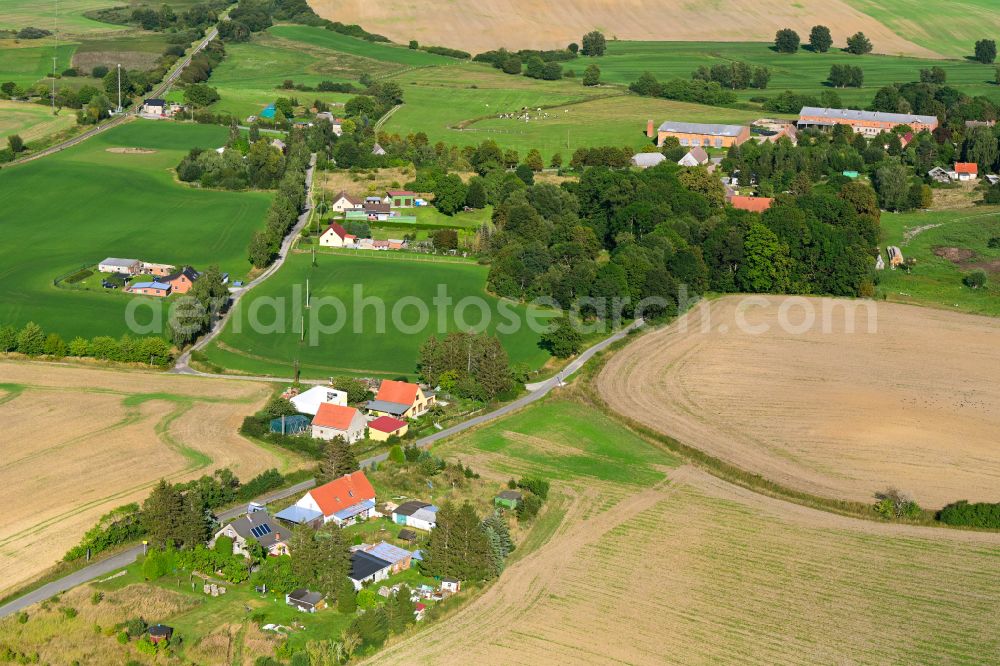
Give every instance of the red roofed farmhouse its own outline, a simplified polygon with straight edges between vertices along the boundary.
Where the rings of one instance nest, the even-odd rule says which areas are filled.
[[[330,247],[342,247],[353,243],[354,237],[347,233],[345,229],[338,223],[332,222],[324,233],[320,237],[320,245]]]
[[[425,394],[418,384],[391,380],[383,380],[374,400],[368,403],[368,411],[377,416],[391,416],[399,419],[416,418],[424,414],[435,401],[433,394]]]
[[[733,207],[737,209],[760,213],[764,212],[772,206],[773,199],[766,197],[756,197],[736,195],[732,197],[730,201]]]
[[[337,437],[343,438],[347,443],[351,444],[358,441],[364,437],[366,422],[364,417],[357,409],[330,403],[322,403],[312,421],[312,437],[329,441]]]
[[[333,480],[308,492],[294,505],[302,508],[322,512],[325,523],[332,522],[342,527],[370,517],[375,507],[375,491],[362,470]]]
[[[389,437],[394,436],[401,437],[406,434],[408,427],[407,422],[390,416],[379,416],[368,423],[369,435],[370,439],[377,441],[386,441]]]

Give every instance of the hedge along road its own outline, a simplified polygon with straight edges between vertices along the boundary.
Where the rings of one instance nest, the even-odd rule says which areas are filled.
[[[130,110],[119,115],[106,122],[77,136],[12,162],[4,166],[7,168],[32,161],[36,159],[62,151],[121,124],[130,119],[137,111],[141,103],[137,102]],[[156,87],[149,94],[149,98],[158,98],[165,94],[176,81],[195,56],[217,37],[218,33],[217,29],[213,27],[206,37],[187,55],[176,64],[172,72]]]
[[[528,386],[528,394],[491,412],[476,417],[418,440],[415,445],[422,448],[426,448],[439,441],[506,415],[525,407],[545,397],[552,389],[562,385],[563,380],[576,372],[595,355],[642,326],[644,322],[640,319],[614,333],[586,350],[554,377]],[[96,578],[132,564],[144,552],[141,544],[42,586],[0,607],[0,617],[10,615]],[[314,486],[317,480],[311,479],[285,489],[257,498],[256,503],[266,504],[295,495]],[[216,515],[220,523],[238,517],[245,510],[243,504]],[[359,467],[368,468],[387,459],[388,454],[384,453],[359,461]],[[245,380],[258,379],[269,381],[292,381],[273,378],[250,378],[241,376],[215,375],[224,378]],[[205,375],[191,369],[187,374]]]

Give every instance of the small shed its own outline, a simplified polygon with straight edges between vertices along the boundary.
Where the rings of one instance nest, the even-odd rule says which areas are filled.
[[[322,594],[318,592],[314,592],[304,588],[299,588],[286,595],[286,604],[293,607],[303,612],[313,613],[326,607],[326,603]]]
[[[316,528],[322,526],[324,517],[321,511],[311,509],[295,505],[293,505],[276,513],[274,517],[280,521],[292,525],[304,525]]]
[[[270,420],[270,432],[288,435],[292,435],[300,433],[306,430],[310,427],[311,420],[307,416],[301,415],[294,415],[290,416],[284,416]]]
[[[172,627],[161,624],[157,624],[149,627],[148,632],[150,638],[150,642],[154,644],[158,644],[162,642],[167,643],[171,640],[174,631]]]
[[[495,506],[500,506],[508,508],[515,511],[523,499],[522,492],[515,490],[504,490],[497,495],[494,499]]]
[[[461,583],[458,579],[446,577],[441,580],[441,589],[442,593],[450,594],[454,594],[460,591],[461,587]]]

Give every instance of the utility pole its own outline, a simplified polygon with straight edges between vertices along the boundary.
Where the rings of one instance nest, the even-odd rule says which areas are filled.
[[[117,65],[117,77],[118,99],[118,103],[116,111],[119,115],[122,111],[121,96],[121,66],[119,62]]]
[[[56,73],[57,61],[57,57],[55,54],[52,59],[53,60],[52,79],[51,104],[51,109],[54,116],[55,114],[55,95],[56,97],[55,89]]]

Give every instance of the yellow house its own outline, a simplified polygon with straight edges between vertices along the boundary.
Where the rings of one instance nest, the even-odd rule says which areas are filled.
[[[385,415],[376,418],[368,423],[369,435],[370,439],[376,441],[386,441],[392,436],[403,437],[408,431],[408,422]]]
[[[367,406],[370,413],[376,416],[390,416],[398,419],[417,418],[427,412],[430,407],[436,402],[433,394],[428,395],[416,384],[391,380],[383,380],[374,400],[369,402]]]

